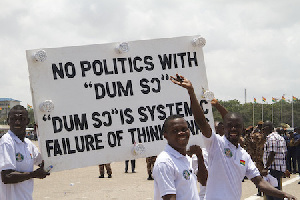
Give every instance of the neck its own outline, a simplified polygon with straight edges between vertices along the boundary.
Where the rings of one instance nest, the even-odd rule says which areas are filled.
[[[16,136],[23,142],[24,142],[25,136],[24,137],[22,136],[18,136],[20,135]]]
[[[170,146],[181,154],[185,156],[186,154],[186,148],[176,148],[170,145]]]
[[[15,131],[15,132],[11,130],[23,143],[26,135],[26,134],[25,130],[24,132],[20,132],[20,133]]]

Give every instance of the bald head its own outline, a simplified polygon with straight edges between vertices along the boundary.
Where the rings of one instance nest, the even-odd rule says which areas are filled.
[[[226,138],[233,144],[236,146],[238,146],[238,142],[241,135],[243,131],[243,120],[241,115],[237,113],[227,113],[224,118],[224,130]]]

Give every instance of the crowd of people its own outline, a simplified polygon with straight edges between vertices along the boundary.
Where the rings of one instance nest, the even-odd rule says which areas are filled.
[[[165,121],[162,129],[164,137],[167,141],[165,149],[158,156],[146,157],[148,180],[154,180],[154,200],[172,200],[177,199],[200,200],[198,199],[217,200],[221,199],[240,200],[242,191],[242,183],[245,178],[250,179],[258,189],[258,195],[265,194],[267,200],[286,198],[290,200],[298,199],[292,195],[282,191],[282,177],[287,177],[292,173],[299,173],[300,159],[300,128],[295,128],[295,132],[289,132],[284,129],[274,129],[271,121],[259,122],[257,126],[244,128],[241,114],[229,112],[215,99],[210,103],[222,114],[223,122],[215,122],[215,128],[210,126],[196,97],[192,83],[183,76],[171,77],[172,82],[186,89],[190,98],[191,106],[195,121],[202,132],[205,148],[195,145],[187,148],[190,136],[190,130],[186,121],[181,115],[171,115]],[[33,178],[43,179],[51,174],[45,169],[41,155],[35,145],[26,136],[26,126],[29,122],[27,110],[22,106],[13,106],[8,115],[8,123],[11,129],[0,139],[0,199],[25,199],[32,199],[33,185]],[[112,178],[112,170],[110,164],[99,165],[100,179],[104,177],[106,167],[108,178]],[[135,174],[135,160],[131,160],[131,171]],[[125,173],[128,173],[129,160],[125,160]],[[198,193],[197,183],[200,183],[200,193]],[[34,165],[40,166],[34,171]]]

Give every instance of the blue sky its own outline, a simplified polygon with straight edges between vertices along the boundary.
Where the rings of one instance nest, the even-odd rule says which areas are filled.
[[[12,98],[22,101],[22,105],[32,104],[27,63],[25,51],[31,49],[86,45],[160,38],[200,35],[206,39],[204,53],[209,89],[214,92],[216,97],[223,100],[236,99],[243,103],[245,99],[245,88],[247,92],[246,102],[253,102],[254,96],[259,104],[264,96],[270,104],[272,97],[279,98],[284,94],[288,100],[295,96],[300,99],[299,77],[300,73],[300,14],[298,10],[300,6],[300,1],[294,0],[286,1],[272,0],[232,1],[218,0],[211,1],[189,0],[100,0],[62,0],[58,1],[48,0],[34,0],[30,1],[18,0],[0,0],[0,51],[1,55],[0,64],[1,77],[0,98]]]

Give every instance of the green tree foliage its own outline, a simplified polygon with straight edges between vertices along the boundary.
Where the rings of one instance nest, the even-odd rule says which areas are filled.
[[[242,115],[244,119],[245,127],[256,125],[260,121],[262,121],[262,116],[264,121],[268,120],[273,121],[275,127],[279,127],[283,123],[288,124],[292,127],[292,105],[293,107],[294,123],[294,127],[300,126],[300,100],[297,100],[293,102],[285,101],[281,100],[272,104],[264,103],[265,104],[257,103],[248,103],[242,104],[237,100],[233,100],[225,101],[219,100],[219,103],[225,107],[229,112],[237,112]],[[213,106],[213,113],[215,121],[222,121],[222,117],[218,112]],[[263,116],[261,115],[263,110]],[[253,114],[254,109],[254,115]]]

